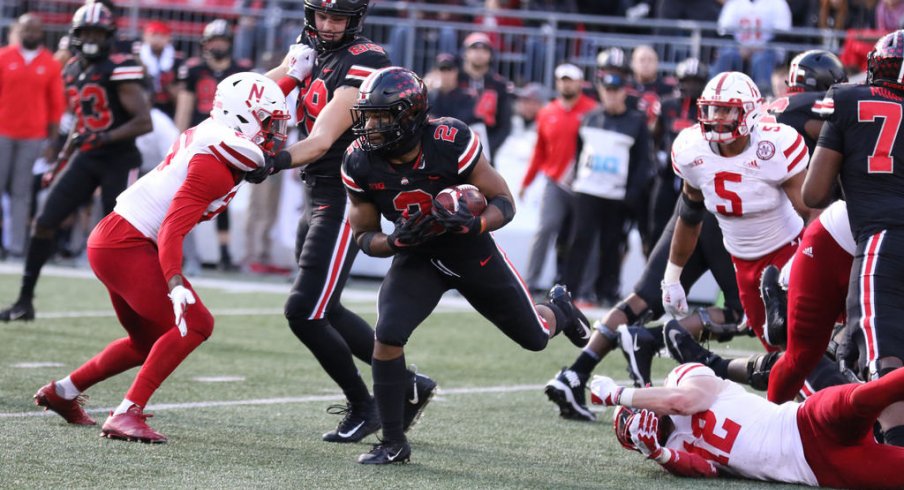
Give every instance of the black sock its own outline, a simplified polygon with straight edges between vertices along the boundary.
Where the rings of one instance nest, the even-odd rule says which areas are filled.
[[[22,279],[22,283],[19,296],[19,300],[31,301],[33,297],[36,284],[42,268],[52,255],[54,251],[54,238],[48,238],[32,236],[27,252],[24,271]]]
[[[367,364],[371,364],[374,347],[374,330],[364,319],[340,304],[338,304],[330,309],[327,317],[330,323],[343,338],[354,356]]]
[[[712,369],[717,377],[724,379],[729,379],[728,372],[728,367],[731,360],[729,359],[724,359],[714,353],[705,359],[704,364]]]
[[[660,325],[658,326],[650,327],[646,327],[647,329],[653,336],[656,340],[656,349],[659,350],[663,349],[665,347],[664,342],[663,335],[664,325]]]
[[[557,336],[559,334],[564,330],[564,326],[567,324],[568,320],[565,315],[560,308],[551,302],[547,302],[543,305],[547,307],[553,312],[556,323],[556,328],[555,332],[553,336]]]
[[[220,244],[219,249],[220,247],[220,259],[222,263],[231,263],[231,257],[228,244]]]
[[[375,359],[372,361],[373,389],[382,424],[383,440],[389,442],[401,442],[406,440],[403,428],[403,417],[405,397],[410,378],[404,362],[404,355],[396,359],[388,361],[383,361]]]
[[[581,353],[569,369],[577,373],[582,379],[586,380],[601,360],[601,357],[585,351],[581,351]]]
[[[368,403],[371,397],[367,386],[356,367],[348,345],[335,329],[331,326],[327,320],[290,320],[289,325],[293,332],[314,355],[328,375],[340,386],[349,402],[353,404]]]
[[[893,446],[904,447],[904,425],[899,425],[884,431],[885,444],[891,445]]]

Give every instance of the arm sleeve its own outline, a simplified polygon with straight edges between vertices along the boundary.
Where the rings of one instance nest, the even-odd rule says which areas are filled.
[[[158,254],[165,280],[168,280],[177,274],[181,274],[183,239],[200,220],[207,207],[215,200],[228,194],[236,184],[228,167],[209,154],[196,154],[189,163],[187,176],[171,202],[158,234]]]
[[[664,463],[660,463],[668,472],[674,475],[682,477],[703,478],[714,478],[718,477],[718,471],[712,463],[701,456],[681,450],[675,449],[669,449],[670,453],[669,459]]]

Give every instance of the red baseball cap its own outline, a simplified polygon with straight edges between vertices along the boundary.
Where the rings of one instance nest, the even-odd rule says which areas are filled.
[[[154,34],[158,34],[171,35],[172,31],[170,27],[165,23],[161,21],[151,21],[146,24],[144,28],[144,32]]]

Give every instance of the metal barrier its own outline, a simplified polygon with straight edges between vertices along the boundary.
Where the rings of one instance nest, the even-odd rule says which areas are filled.
[[[552,86],[554,66],[566,60],[585,68],[590,76],[598,49],[615,46],[631,49],[642,44],[651,45],[660,55],[660,69],[668,73],[680,60],[692,55],[711,61],[719,48],[733,45],[733,40],[717,37],[717,24],[691,21],[654,19],[631,19],[521,10],[488,10],[484,8],[415,2],[392,2],[374,1],[365,24],[364,34],[387,48],[393,61],[421,73],[430,69],[436,54],[445,50],[458,54],[460,43],[468,33],[479,30],[491,33],[496,48],[495,65],[502,75],[516,82],[537,81]],[[198,41],[204,24],[215,18],[227,18],[235,23],[237,56],[252,58],[259,64],[264,53],[281,54],[300,31],[304,17],[302,0],[267,0],[262,8],[247,8],[244,0],[118,0],[120,35],[137,38],[148,20],[163,20],[173,29],[175,45],[187,55],[196,55],[200,48]],[[0,37],[7,38],[7,24],[19,14],[29,9],[41,13],[52,41],[66,33],[71,13],[84,2],[80,0],[43,0],[35,2],[16,0],[0,0],[3,18],[0,22]],[[837,50],[844,38],[844,31],[794,27],[792,31],[778,32],[773,47],[792,53],[815,48]],[[472,19],[512,18],[527,26],[498,26],[491,29],[475,23]],[[450,17],[455,20],[436,20],[440,17]]]

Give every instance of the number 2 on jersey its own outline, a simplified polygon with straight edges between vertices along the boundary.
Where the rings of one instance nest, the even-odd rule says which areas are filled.
[[[742,174],[724,171],[718,172],[715,176],[715,191],[718,196],[728,201],[731,205],[717,204],[716,209],[721,215],[739,217],[743,215],[743,209],[740,195],[726,187],[726,182],[739,183],[742,181]]]
[[[878,138],[872,153],[868,158],[868,173],[894,173],[891,152],[902,121],[902,109],[900,104],[892,102],[869,100],[858,102],[858,122],[874,122],[878,117],[882,119]]]

